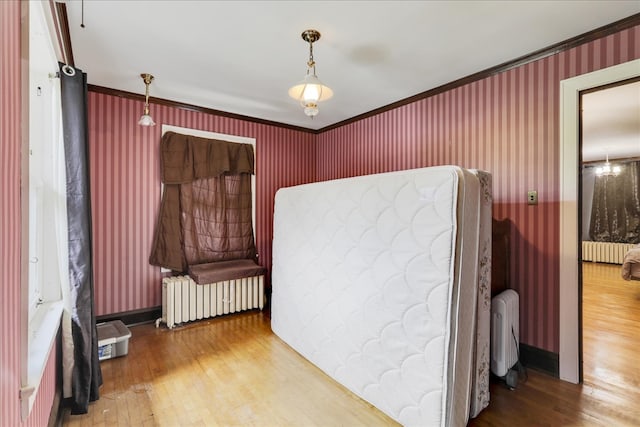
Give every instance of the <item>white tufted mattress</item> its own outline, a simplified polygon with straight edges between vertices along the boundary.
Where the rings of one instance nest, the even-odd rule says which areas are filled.
[[[488,376],[478,372],[488,365],[488,354],[483,362],[485,338],[478,338],[486,326],[477,323],[479,278],[483,273],[479,265],[479,227],[482,192],[486,187],[486,173],[482,184],[475,173],[453,166],[443,166],[358,177],[310,184],[278,190],[275,201],[272,279],[272,330],[285,342],[337,381],[402,424],[426,426],[465,426],[471,411],[474,416],[488,403]]]

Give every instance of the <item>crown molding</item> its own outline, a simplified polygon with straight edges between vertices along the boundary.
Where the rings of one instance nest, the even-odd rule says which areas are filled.
[[[616,33],[640,24],[640,13],[639,13],[569,39],[538,50],[531,53],[448,83],[353,117],[316,130],[242,115],[159,98],[149,98],[153,103],[191,111],[200,112],[273,126],[315,134],[320,134],[405,105],[437,95],[518,67],[568,50],[578,46]],[[55,2],[55,7],[59,29],[59,34],[62,41],[65,58],[68,64],[74,66],[70,34],[66,8],[66,4]],[[89,91],[134,99],[145,99],[141,95],[94,85],[89,85]]]

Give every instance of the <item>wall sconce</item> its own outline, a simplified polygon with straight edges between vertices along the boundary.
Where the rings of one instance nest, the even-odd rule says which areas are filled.
[[[139,76],[141,76],[146,86],[144,112],[139,121],[138,124],[144,126],[154,126],[155,122],[149,113],[149,87],[154,77],[152,74],[144,73]]]
[[[307,62],[307,73],[303,81],[289,89],[288,94],[293,98],[299,101],[303,107],[306,115],[312,118],[317,115],[319,111],[317,102],[327,100],[333,96],[333,91],[319,80],[316,74],[315,63],[313,56],[313,43],[319,39],[321,35],[318,31],[310,29],[305,31],[301,35],[302,39],[309,43],[309,58]]]

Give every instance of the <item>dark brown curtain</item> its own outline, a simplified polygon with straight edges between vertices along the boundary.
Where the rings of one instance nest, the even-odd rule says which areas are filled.
[[[628,243],[640,243],[640,198],[638,192],[640,180],[640,162],[632,162],[621,165],[622,169],[618,176],[597,176],[595,180],[591,219],[589,232],[590,238],[594,241]]]
[[[252,228],[251,175],[239,174],[201,179],[181,185],[180,196],[184,242],[184,251],[187,265],[192,265],[227,260],[255,258],[255,249]]]
[[[191,265],[234,259],[256,259],[252,222],[251,175],[254,171],[253,146],[197,137],[167,132],[161,142],[161,177],[165,187],[149,263],[176,271],[184,271]]]

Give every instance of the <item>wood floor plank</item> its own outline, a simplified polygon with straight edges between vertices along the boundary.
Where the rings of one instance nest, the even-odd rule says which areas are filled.
[[[398,425],[393,420],[334,381],[291,349],[271,332],[269,319],[264,313],[253,311],[196,322],[170,330],[149,325],[133,326],[128,356],[102,362],[104,380],[100,400],[90,405],[88,415],[72,416],[66,410],[63,415],[63,426],[386,426]],[[640,348],[640,281],[626,282],[620,278],[620,266],[585,263],[583,267],[584,335],[584,383],[576,386],[529,369],[527,381],[511,391],[500,382],[491,381],[491,404],[468,426],[637,426],[640,419],[640,371],[635,360]]]

